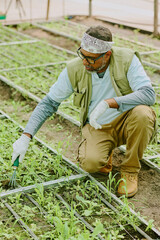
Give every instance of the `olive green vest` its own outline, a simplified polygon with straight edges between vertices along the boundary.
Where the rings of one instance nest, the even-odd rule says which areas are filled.
[[[86,70],[83,64],[81,59],[77,58],[68,63],[67,65],[67,69],[70,82],[74,91],[73,102],[74,105],[81,108],[80,120],[82,127],[85,123],[87,118],[89,103],[90,104],[92,93],[92,75],[88,72]],[[135,53],[140,60],[140,57],[138,53],[126,48],[113,47],[109,65],[110,67],[110,75],[113,86],[117,96],[120,96],[128,94],[132,92],[127,77],[127,73],[134,55]]]

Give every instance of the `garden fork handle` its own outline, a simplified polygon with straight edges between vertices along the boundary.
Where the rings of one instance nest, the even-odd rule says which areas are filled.
[[[14,162],[12,166],[14,167],[15,170],[19,165],[19,155]]]

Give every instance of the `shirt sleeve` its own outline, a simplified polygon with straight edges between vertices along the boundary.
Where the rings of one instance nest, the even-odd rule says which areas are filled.
[[[36,107],[33,112],[24,130],[24,132],[31,134],[32,136],[33,137],[42,125],[46,120],[49,117],[54,113],[56,112],[60,103],[57,102],[53,100],[47,95],[46,95]]]
[[[155,102],[155,92],[153,88],[149,86],[145,86],[143,87],[142,87],[136,91],[130,94],[120,97],[115,97],[115,99],[119,106],[119,109],[117,109],[121,112],[124,112],[133,108],[139,105],[146,105],[150,106],[154,104]]]
[[[135,54],[133,58],[127,74],[127,76],[130,86],[133,92],[134,91],[135,91],[139,89],[144,86],[149,86],[147,85],[151,86],[151,81],[147,74],[146,73],[140,61],[136,55]]]
[[[53,87],[51,87],[49,92],[48,95],[51,99],[59,103],[60,103],[69,97],[73,92],[72,86],[69,79],[67,69],[66,67],[61,73],[58,78],[57,82],[56,83],[51,86]]]
[[[49,117],[54,113],[57,111],[58,107],[62,101],[69,97],[72,93],[73,92],[71,84],[68,77],[67,69],[65,68],[61,73],[56,83],[51,87],[49,92],[41,101],[37,106],[33,112],[24,130],[24,132],[26,132],[34,136],[39,129],[46,120]]]
[[[150,106],[154,104],[155,102],[155,92],[151,84],[150,78],[147,75],[141,63],[138,58],[134,55],[134,56],[128,71],[127,76],[129,83],[130,86],[133,92],[133,93],[123,96],[114,98],[118,104],[119,105],[119,109],[118,110],[122,112],[129,110],[137,106],[138,105],[146,105]]]

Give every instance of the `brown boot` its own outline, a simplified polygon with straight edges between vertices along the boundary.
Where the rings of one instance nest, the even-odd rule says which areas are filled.
[[[107,174],[112,171],[112,160],[113,150],[112,152],[107,163],[107,165],[99,170],[99,173]]]
[[[117,193],[119,197],[120,196],[125,195],[127,197],[131,197],[135,195],[138,190],[138,173],[132,173],[126,172],[122,172],[121,174],[121,178],[125,179],[123,180],[121,180],[119,184]]]

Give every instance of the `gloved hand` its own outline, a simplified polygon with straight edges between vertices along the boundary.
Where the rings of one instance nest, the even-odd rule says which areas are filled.
[[[91,113],[90,115],[90,119],[89,121],[90,125],[96,129],[101,129],[102,127],[101,125],[97,123],[97,119],[109,108],[109,104],[104,100],[102,100],[95,108]]]
[[[19,155],[19,162],[23,162],[22,161],[28,148],[29,143],[31,139],[32,138],[30,138],[24,134],[22,134],[22,135],[17,141],[13,143],[13,150],[12,159],[12,163],[14,163],[14,162]]]

